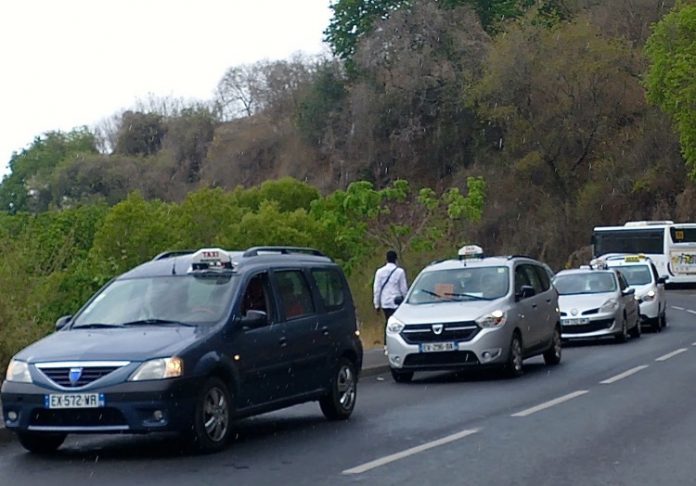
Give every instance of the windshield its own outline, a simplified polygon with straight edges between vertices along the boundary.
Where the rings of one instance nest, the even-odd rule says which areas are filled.
[[[453,301],[480,300],[493,300],[503,297],[508,293],[509,285],[509,272],[507,267],[501,266],[499,267],[467,267],[459,269],[433,271],[424,273],[415,283],[408,300],[409,304],[423,304]]]
[[[652,283],[652,276],[651,271],[648,265],[631,265],[629,266],[622,266],[617,268],[624,277],[629,285],[632,286],[646,285]]]
[[[100,325],[119,325],[130,323],[146,322],[163,324],[169,322],[179,322],[189,324],[200,324],[216,322],[222,318],[230,303],[236,284],[237,278],[197,278],[190,276],[169,276],[165,277],[139,278],[115,281],[102,291],[77,318],[73,327]]]
[[[554,280],[554,285],[560,295],[588,294],[612,292],[617,290],[616,278],[613,273],[605,272],[593,272],[591,273],[582,273],[563,275],[557,276]]]

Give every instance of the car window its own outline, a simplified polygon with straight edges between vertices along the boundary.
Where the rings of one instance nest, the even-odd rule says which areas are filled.
[[[628,284],[622,272],[621,271],[617,271],[617,276],[619,283],[619,287],[621,291],[625,290],[628,286]]]
[[[550,277],[549,272],[544,268],[536,265],[533,267],[537,273],[538,274],[542,289],[543,292],[547,291],[550,287],[551,283],[550,282]]]
[[[557,275],[554,279],[554,285],[560,295],[568,295],[585,294],[615,292],[617,288],[617,278],[610,272],[588,272],[586,273],[579,273],[563,274]]]
[[[273,318],[274,314],[272,304],[268,273],[265,272],[254,276],[249,280],[243,295],[241,305],[241,311],[242,315],[246,315],[249,310],[263,311],[267,314],[269,323],[273,322]]]
[[[537,294],[544,291],[539,275],[535,269],[535,266],[531,265],[522,265],[523,270],[527,275],[529,281]]]
[[[282,302],[284,314],[286,319],[291,319],[314,313],[315,310],[310,291],[305,278],[302,272],[298,270],[282,271],[276,273],[280,296]]]
[[[524,269],[524,265],[520,265],[515,268],[515,292],[516,294],[521,292],[521,288],[526,285],[532,286],[527,273]]]
[[[628,266],[624,266],[620,268],[620,273],[629,285],[643,285],[650,284],[652,281],[651,271],[648,265],[632,265]]]
[[[411,305],[428,304],[458,301],[483,300],[494,300],[507,295],[509,288],[509,269],[504,266],[492,266],[488,267],[466,267],[457,269],[426,271],[420,274],[413,285],[407,301]]]
[[[312,270],[312,275],[319,291],[324,307],[328,310],[334,310],[342,307],[345,300],[345,294],[343,280],[340,275],[336,270],[320,269]]]

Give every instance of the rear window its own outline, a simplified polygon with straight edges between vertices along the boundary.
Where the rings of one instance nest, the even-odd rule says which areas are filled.
[[[341,308],[345,301],[345,291],[343,281],[340,274],[335,270],[321,269],[323,270],[312,270],[312,275],[315,281],[325,308],[329,310],[333,310]]]

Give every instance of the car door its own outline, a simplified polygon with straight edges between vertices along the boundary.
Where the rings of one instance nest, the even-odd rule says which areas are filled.
[[[555,288],[551,285],[551,281],[549,273],[543,266],[534,265],[534,268],[538,275],[542,288],[542,298],[540,305],[542,306],[545,317],[545,325],[541,332],[541,337],[542,343],[547,343],[551,341],[556,323],[560,322],[560,316],[558,310],[558,297]]]
[[[656,298],[658,302],[659,313],[658,316],[665,311],[666,307],[666,295],[665,284],[663,280],[661,283],[659,274],[654,264],[650,262],[650,267],[656,287]]]
[[[523,264],[521,267],[527,276],[527,280],[534,289],[535,294],[527,299],[528,308],[526,317],[529,328],[530,337],[528,341],[530,347],[537,347],[548,341],[547,332],[549,325],[548,303],[546,301],[548,297],[544,290],[539,273],[536,269],[536,265],[528,264]]]
[[[274,270],[273,275],[274,285],[279,294],[281,315],[287,339],[287,347],[286,352],[291,363],[292,377],[291,381],[286,384],[289,397],[315,391],[325,387],[323,377],[327,367],[327,360],[328,335],[321,333],[320,318],[317,312],[317,305],[309,284],[308,276],[302,268],[291,269]]]
[[[518,322],[518,326],[522,334],[522,340],[523,348],[526,350],[533,346],[534,338],[530,325],[534,314],[532,305],[533,303],[531,297],[524,298],[521,296],[522,286],[532,286],[527,273],[524,269],[524,265],[519,264],[515,267],[514,274],[514,286],[516,303],[515,307],[516,317]]]
[[[628,329],[631,329],[637,321],[638,316],[637,313],[637,303],[634,292],[627,293],[629,286],[625,278],[621,272],[616,272],[616,274],[619,284],[621,304],[626,314],[627,325]]]
[[[266,312],[268,318],[265,325],[248,329],[240,323],[234,334],[233,347],[230,353],[237,364],[241,378],[239,403],[243,408],[265,404],[283,397],[285,385],[290,379],[290,357],[287,351],[287,340],[284,325],[279,319],[268,272],[264,271],[249,275],[246,281],[239,306],[239,313],[242,317],[250,310]]]

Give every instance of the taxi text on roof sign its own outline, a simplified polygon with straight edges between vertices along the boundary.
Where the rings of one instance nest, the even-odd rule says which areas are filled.
[[[197,251],[192,257],[191,270],[196,271],[207,270],[205,271],[226,270],[230,270],[233,268],[231,259],[228,253],[224,250],[217,248],[207,248]]]
[[[466,245],[459,249],[458,254],[460,259],[483,258],[483,254],[484,254],[483,250],[480,246],[474,245]]]

